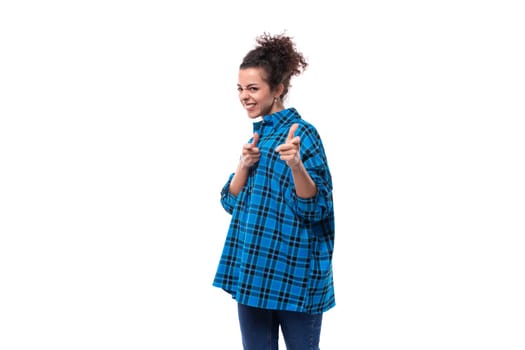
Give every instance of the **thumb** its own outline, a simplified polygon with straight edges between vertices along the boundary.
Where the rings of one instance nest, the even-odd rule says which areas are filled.
[[[255,132],[253,136],[253,139],[251,145],[252,143],[253,147],[256,147],[259,140],[259,136],[257,132]]]
[[[294,134],[298,127],[299,126],[298,123],[295,123],[290,127],[289,132],[287,139],[287,142],[289,142],[294,138]]]

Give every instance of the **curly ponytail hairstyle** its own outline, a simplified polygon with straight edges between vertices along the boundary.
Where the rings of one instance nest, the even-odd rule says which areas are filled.
[[[240,69],[251,68],[262,68],[266,73],[266,80],[272,91],[281,83],[285,86],[280,98],[284,98],[288,92],[291,78],[302,73],[308,65],[302,53],[298,52],[291,37],[281,34],[272,36],[266,32],[256,38],[256,47],[247,53],[239,67]]]

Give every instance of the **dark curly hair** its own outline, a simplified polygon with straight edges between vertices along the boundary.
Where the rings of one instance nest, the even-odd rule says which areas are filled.
[[[271,35],[266,32],[256,38],[256,47],[247,53],[239,67],[240,69],[251,68],[262,68],[266,73],[266,80],[272,90],[282,83],[284,86],[283,94],[279,97],[283,98],[288,92],[290,86],[290,81],[292,77],[298,75],[304,71],[308,65],[302,53],[297,51],[292,38],[283,34]]]

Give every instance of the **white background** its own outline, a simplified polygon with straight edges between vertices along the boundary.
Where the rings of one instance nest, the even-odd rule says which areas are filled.
[[[296,107],[304,118],[316,125],[323,138],[333,177],[336,214],[335,282],[337,306],[325,314],[321,343],[322,350],[409,349],[525,349],[525,228],[524,105],[525,89],[524,12],[515,1],[412,1],[298,2],[194,1],[3,1],[0,6],[0,344],[1,350],[30,349],[156,349],[241,349],[235,303],[226,293],[211,285],[230,218],[219,204],[219,191],[236,164],[241,146],[251,135],[251,124],[236,98],[237,67],[259,33],[288,32],[311,63],[306,72],[294,80],[287,105]]]

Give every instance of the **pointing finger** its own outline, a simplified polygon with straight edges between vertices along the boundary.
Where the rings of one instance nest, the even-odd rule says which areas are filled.
[[[257,132],[255,132],[253,136],[253,139],[251,145],[252,143],[253,147],[256,147],[259,140],[259,136]]]
[[[294,138],[288,141],[288,143],[296,144],[296,145],[300,144],[300,136],[295,136]]]
[[[298,127],[299,126],[298,123],[295,123],[290,127],[289,132],[287,139],[287,142],[291,141],[294,137],[294,134]]]

